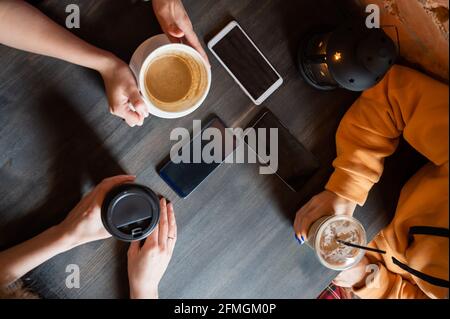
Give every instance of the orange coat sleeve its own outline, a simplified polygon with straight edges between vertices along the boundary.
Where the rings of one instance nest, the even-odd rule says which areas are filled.
[[[337,157],[333,163],[335,170],[325,188],[343,197],[363,205],[371,188],[379,179],[383,171],[384,159],[395,151],[401,134],[417,150],[436,165],[441,165],[448,162],[448,86],[406,67],[394,66],[379,84],[363,93],[346,114],[341,122],[336,135]]]

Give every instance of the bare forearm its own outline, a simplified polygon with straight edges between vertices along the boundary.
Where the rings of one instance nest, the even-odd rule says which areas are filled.
[[[108,67],[114,59],[113,55],[108,52],[95,47],[82,40],[64,28],[54,22],[34,7],[21,0],[4,0],[0,2],[0,43],[15,48],[64,60],[69,62],[100,71]]]
[[[70,238],[60,231],[57,225],[56,227],[51,228],[37,236],[25,242],[0,253],[0,287],[7,286],[44,262],[61,253],[70,249],[74,246]]]

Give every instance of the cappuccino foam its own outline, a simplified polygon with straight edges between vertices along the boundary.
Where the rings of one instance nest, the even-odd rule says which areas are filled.
[[[145,73],[145,89],[149,99],[154,105],[162,110],[169,112],[179,112],[188,109],[197,103],[202,97],[207,88],[207,73],[204,66],[201,61],[186,53],[179,51],[174,51],[162,54],[151,61],[148,66]]]

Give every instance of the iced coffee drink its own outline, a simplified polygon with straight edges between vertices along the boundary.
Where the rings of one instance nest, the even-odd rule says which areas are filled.
[[[308,242],[314,249],[318,258],[323,265],[331,269],[338,270],[344,270],[350,268],[359,262],[364,255],[364,250],[345,245],[338,241],[343,241],[362,246],[366,246],[366,233],[361,223],[352,217],[346,216],[338,216],[334,215],[321,218],[311,226],[308,236]]]

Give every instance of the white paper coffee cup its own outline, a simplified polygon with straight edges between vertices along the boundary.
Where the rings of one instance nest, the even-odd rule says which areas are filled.
[[[183,117],[193,112],[202,105],[209,92],[211,84],[211,72],[210,68],[198,52],[189,46],[180,43],[171,43],[165,34],[159,34],[147,40],[140,45],[134,53],[130,62],[130,67],[134,74],[140,91],[147,106],[149,113],[161,118],[171,119]],[[145,72],[152,61],[161,56],[170,52],[178,52],[188,55],[197,61],[204,69],[207,78],[206,81],[206,85],[200,96],[193,102],[191,106],[180,111],[171,111],[163,110],[152,102],[145,88]]]

